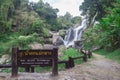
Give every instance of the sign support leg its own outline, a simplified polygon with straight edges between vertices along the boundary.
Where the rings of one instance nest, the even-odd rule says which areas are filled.
[[[52,75],[55,76],[59,75],[58,74],[58,57],[57,59],[58,55],[58,50],[59,49],[55,48],[53,50],[54,55],[53,64],[52,68],[53,67]]]
[[[18,48],[12,48],[12,77],[17,77],[18,73],[17,58],[17,54]]]

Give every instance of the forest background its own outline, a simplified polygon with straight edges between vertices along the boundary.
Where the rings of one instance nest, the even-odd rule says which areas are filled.
[[[45,3],[41,0],[37,3],[29,3],[29,1],[27,0],[0,0],[0,55],[1,55],[12,52],[10,50],[10,48],[13,46],[19,46],[19,47],[24,49],[29,48],[29,44],[36,42],[41,43],[39,44],[52,43],[49,41],[47,41],[47,37],[48,38],[51,36],[50,31],[54,31],[57,32],[62,29],[62,30],[66,30],[75,25],[82,22],[80,21],[82,20],[80,16],[76,16],[74,17],[68,12],[63,16],[57,16],[57,14],[59,11],[59,9],[56,9],[51,6],[50,5],[49,3]],[[83,44],[85,49],[91,49],[97,46],[97,47],[101,47],[103,49],[107,51],[112,51],[119,50],[120,46],[120,0],[84,0],[84,2],[80,6],[79,8],[81,12],[82,10],[82,14],[87,20],[88,18],[88,27],[85,31],[83,35]],[[96,24],[96,25],[93,24],[97,23]]]

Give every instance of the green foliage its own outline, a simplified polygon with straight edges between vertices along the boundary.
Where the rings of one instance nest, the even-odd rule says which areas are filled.
[[[21,0],[14,0],[14,6],[16,9],[20,6],[21,2]]]
[[[55,9],[51,7],[48,3],[43,3],[43,1],[41,0],[37,3],[32,3],[28,4],[28,0],[2,0],[0,4],[0,46],[1,44],[0,50],[0,54],[9,53],[10,53],[10,47],[11,49],[12,45],[17,46],[21,48],[28,48],[28,45],[34,42],[38,42],[43,44],[45,41],[47,42],[45,39],[49,37],[51,37],[50,31],[48,30],[53,30],[57,31],[65,27],[72,26],[74,24],[78,23],[80,21],[80,17],[73,17],[68,13],[66,14],[64,19],[61,20],[63,20],[65,19],[65,23],[64,21],[63,22],[62,21],[58,22],[59,21],[57,17],[57,15],[58,9]],[[62,23],[64,22],[64,24],[62,24]],[[64,26],[61,26],[62,25]]]
[[[3,0],[1,3],[3,4],[0,4],[0,34],[4,34],[5,32],[10,31],[11,25],[11,23],[12,19],[10,19],[13,15],[14,11],[14,7],[13,0]]]
[[[27,36],[23,35],[21,35],[18,33],[8,33],[10,34],[6,36],[6,39],[4,36],[3,40],[1,37],[0,40],[1,40],[0,43],[1,47],[0,45],[0,54],[6,54],[4,53],[8,54],[6,53],[11,53],[11,49],[13,45],[14,46],[18,47],[22,49],[28,49],[31,47],[28,45],[34,42],[37,42],[42,43],[43,40],[41,39],[37,33],[33,33],[33,34]]]
[[[1,2],[0,5],[0,36],[0,46],[1,44],[0,50],[0,54],[9,53],[11,52],[10,49],[13,45],[25,49],[25,48],[29,48],[29,44],[33,43],[34,42],[38,42],[43,44],[44,40],[44,37],[52,36],[49,34],[49,30],[51,26],[52,22],[49,23],[46,19],[46,17],[44,18],[34,11],[30,5],[28,5],[28,0],[20,1],[22,0],[3,0],[2,4]],[[49,4],[47,4],[43,5],[44,9],[43,10],[49,11],[45,14],[51,16],[49,20],[52,21],[50,20],[55,21],[51,19],[55,17],[52,16],[56,16],[57,10],[52,8]],[[39,7],[35,9],[37,9],[40,7],[38,6]],[[51,9],[50,10],[50,11],[47,10]],[[55,18],[56,20],[56,17]]]
[[[83,56],[83,54],[79,53],[78,52],[76,49],[72,48],[67,48],[69,49],[64,49],[63,52],[63,54],[60,58],[60,60],[68,60],[70,56],[71,57],[73,58]],[[79,59],[78,60],[74,60],[75,62],[75,64],[81,64],[83,61]],[[63,64],[59,64],[59,69],[62,70],[64,69],[65,65]]]
[[[43,33],[42,30],[43,32],[43,28],[42,28],[44,25],[43,21],[41,20],[37,21],[34,21],[31,28],[31,31],[38,33],[38,34]]]
[[[114,50],[116,51],[110,52],[106,51],[106,50],[101,49],[94,52],[101,55],[105,55],[104,56],[117,62],[120,63],[120,49]]]
[[[59,30],[59,34],[64,40],[64,38],[66,34],[66,30]]]
[[[14,44],[20,47],[20,48],[23,48],[23,49],[26,48],[26,46],[28,46],[28,44],[29,44],[35,41],[37,36],[39,36],[35,33],[27,36],[22,36],[22,35],[18,36],[16,39],[16,40],[13,38],[14,39],[13,41],[15,42],[11,43]],[[15,40],[15,41],[14,40]]]
[[[76,24],[80,24],[81,22],[81,17],[78,16],[74,17],[68,12],[63,16],[59,16],[58,19],[58,24],[60,25],[60,29],[67,29],[75,25]]]
[[[0,45],[0,56],[6,53],[8,53],[8,51],[9,47],[5,44],[0,43],[1,47]]]
[[[82,56],[82,54],[78,53],[78,51],[76,49],[70,48],[69,49],[63,50],[63,57],[62,55],[61,60],[68,60],[69,57],[75,58],[74,57]]]
[[[108,55],[106,57],[115,61],[119,62],[120,64],[120,49],[118,49]]]
[[[43,28],[43,34],[44,32],[43,36],[46,37],[48,37],[53,36],[49,33],[50,31],[50,30],[46,28]]]
[[[90,50],[97,46],[99,46],[99,42],[100,43],[98,39],[101,37],[97,34],[98,30],[98,26],[94,26],[96,27],[91,27],[86,30],[83,35],[83,41],[82,41],[84,49],[86,50]]]
[[[77,16],[76,16],[74,17],[73,17],[71,21],[72,21],[73,24],[80,24],[81,22],[81,17]]]
[[[67,48],[69,49],[65,49],[63,50],[63,54],[60,58],[60,60],[68,60],[70,56],[71,57],[73,58],[82,56],[84,55],[80,53],[79,54],[77,50],[72,48]],[[79,60],[74,60],[75,62],[75,64],[79,64],[82,63],[82,60],[78,59]],[[64,64],[59,64],[59,69],[61,69],[59,70],[64,69],[65,64],[64,66]]]
[[[85,15],[89,18],[90,22],[92,21],[93,17],[96,13],[97,11],[98,13],[98,14],[96,18],[96,20],[99,20],[106,15],[106,8],[110,7],[114,7],[112,5],[114,1],[115,3],[115,0],[84,0],[84,1],[80,7],[79,6],[79,10],[82,10],[82,15]]]
[[[114,3],[114,8],[113,9],[109,9],[109,12],[107,16],[103,18],[102,19],[100,23],[100,30],[103,32],[100,32],[106,34],[104,35],[100,35],[102,39],[103,38],[105,39],[102,41],[107,42],[105,44],[106,46],[105,47],[111,50],[111,49],[114,50],[120,47],[119,44],[120,46],[120,22],[119,24],[120,20],[120,13],[119,15],[120,11],[120,4],[116,3],[115,5]]]
[[[57,19],[57,15],[58,9],[54,9],[47,3],[45,3],[41,0],[37,3],[31,3],[32,8],[33,6],[34,11],[38,13],[39,16],[46,20],[47,23],[51,25],[47,27],[50,29],[55,29],[51,27],[55,26],[56,28]]]
[[[102,47],[107,50],[109,51],[113,51],[119,48],[120,48],[120,22],[119,24],[120,20],[120,4],[117,2],[112,5],[113,7],[111,8],[107,7],[109,8],[105,8],[106,12],[106,16],[103,17],[99,22],[99,24],[98,24],[92,28],[92,27],[87,30],[84,35],[84,37],[85,41],[83,41],[86,48],[87,47],[92,48],[94,46],[98,46]]]
[[[100,49],[93,52],[101,55],[105,55],[104,56],[109,54],[110,52],[107,51],[103,49]]]

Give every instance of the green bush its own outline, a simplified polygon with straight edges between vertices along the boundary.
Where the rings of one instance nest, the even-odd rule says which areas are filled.
[[[63,50],[63,56],[59,59],[64,60],[68,60],[69,57],[75,58],[76,57],[82,56],[82,54],[78,53],[78,51],[76,49],[70,48],[69,49]]]
[[[50,31],[50,30],[46,28],[43,28],[43,36],[46,37],[53,36],[49,33]]]
[[[43,38],[42,37],[38,37],[40,36],[36,33],[34,33],[32,34],[27,36],[18,34],[19,33],[14,33],[12,34],[11,32],[10,36],[6,35],[8,36],[2,39],[1,37],[0,46],[1,44],[0,49],[0,53],[1,55],[5,53],[11,53],[10,48],[11,50],[12,46],[21,47],[19,48],[25,49],[29,49],[30,48],[29,45],[30,44],[34,42],[37,42],[42,43],[43,42]]]

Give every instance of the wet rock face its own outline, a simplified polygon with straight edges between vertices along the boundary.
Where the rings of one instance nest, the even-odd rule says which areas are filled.
[[[60,46],[58,45],[63,45],[64,43],[63,38],[62,37],[58,37],[56,41],[56,44],[54,45]]]
[[[59,34],[58,31],[57,33],[53,33],[53,37],[52,40],[53,42],[52,43],[57,46],[64,44],[64,40],[63,39]]]
[[[65,38],[64,42],[66,47],[72,47],[70,46],[75,47],[76,47],[74,42],[77,41],[81,40],[82,34],[87,27],[87,20],[85,18],[82,22],[82,24],[78,25],[73,28],[70,28],[67,32],[65,36]],[[79,47],[78,44],[77,46]]]
[[[70,28],[67,32],[65,37],[65,41],[73,41],[74,37],[74,35],[75,33],[73,28]]]

